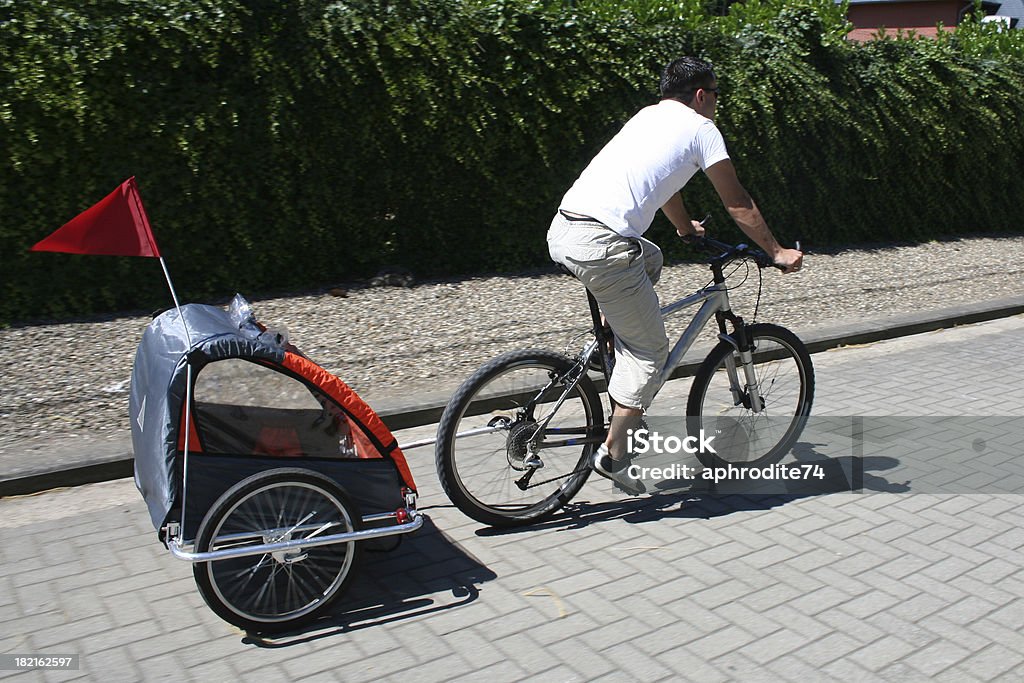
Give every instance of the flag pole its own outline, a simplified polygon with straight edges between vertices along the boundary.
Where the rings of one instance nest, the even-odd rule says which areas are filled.
[[[190,349],[192,345],[192,341],[181,310],[180,304],[166,265],[164,258],[161,255],[158,259],[160,263],[176,309],[188,340]]]
[[[173,302],[180,316],[181,316],[181,310],[178,298],[168,271],[164,258],[160,255],[159,260],[167,283],[169,287]]]
[[[193,343],[183,316],[179,301],[164,259],[155,243],[141,199],[134,175],[126,182],[128,186],[128,194],[135,206],[137,217],[143,221],[145,229],[145,236],[150,248],[158,258],[172,297],[174,304],[187,337],[190,349]]]
[[[184,419],[183,467],[182,476],[182,509],[180,535],[180,542],[184,543],[187,537],[186,532],[186,520],[188,479],[191,423],[192,389],[193,369],[186,352],[186,389]],[[193,344],[189,330],[181,309],[179,301],[164,258],[161,254],[158,258],[188,342],[188,350],[191,351]],[[145,215],[141,206],[141,200],[137,191],[134,191],[133,197],[142,215]],[[149,239],[153,238],[150,230]]]

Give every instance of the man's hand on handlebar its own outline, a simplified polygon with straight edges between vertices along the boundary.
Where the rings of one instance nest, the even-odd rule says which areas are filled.
[[[694,230],[690,233],[679,233],[681,238],[687,243],[699,245],[719,254],[719,258],[725,258],[735,255],[748,255],[758,262],[760,267],[766,267],[773,266],[786,273],[796,272],[802,268],[803,252],[800,248],[800,241],[796,243],[796,249],[777,248],[774,257],[757,250],[751,250],[746,244],[742,244],[733,246],[713,239],[706,236],[704,226],[708,219],[702,221],[692,221]]]
[[[678,235],[685,239],[697,239],[705,236],[705,228],[702,222],[694,220],[690,220],[690,231],[686,232],[681,232],[677,230]]]
[[[803,252],[796,249],[787,249],[783,248],[776,253],[773,258],[775,265],[781,269],[784,273],[790,273],[798,271],[802,266]]]

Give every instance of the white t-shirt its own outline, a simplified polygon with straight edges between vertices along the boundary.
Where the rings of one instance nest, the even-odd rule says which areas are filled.
[[[559,209],[594,218],[625,237],[639,237],[649,228],[657,211],[697,173],[729,157],[723,137],[713,122],[676,100],[663,100],[641,110],[626,123],[620,131],[595,157],[563,198]]]

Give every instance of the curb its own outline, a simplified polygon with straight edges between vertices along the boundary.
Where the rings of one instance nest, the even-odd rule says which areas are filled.
[[[1024,298],[1010,297],[916,313],[903,314],[825,327],[807,328],[798,332],[811,354],[843,346],[869,343],[1017,315],[1024,313]],[[0,478],[0,497],[31,494],[55,488],[75,486],[133,476],[133,459],[129,453],[90,463],[41,470],[9,478]],[[393,431],[430,424],[439,421],[449,395],[432,393],[412,397],[404,401],[392,401],[374,408],[388,428]],[[701,361],[697,360],[684,364],[673,373],[672,378],[685,377],[693,374]],[[602,380],[598,389],[604,389]]]
[[[917,334],[1018,315],[1024,313],[1024,297],[1008,297],[922,312],[902,314],[846,324],[800,330],[799,335],[811,354],[843,346],[863,344]]]
[[[0,498],[19,495],[27,495],[53,489],[69,487],[133,477],[134,473],[134,459],[130,456],[122,456],[112,460],[33,473],[8,479],[0,479]]]

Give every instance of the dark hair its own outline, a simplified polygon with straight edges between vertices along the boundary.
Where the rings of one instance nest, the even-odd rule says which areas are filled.
[[[697,58],[688,56],[674,60],[663,69],[660,85],[662,99],[677,99],[686,103],[690,102],[698,88],[711,88],[716,79],[711,64]]]

